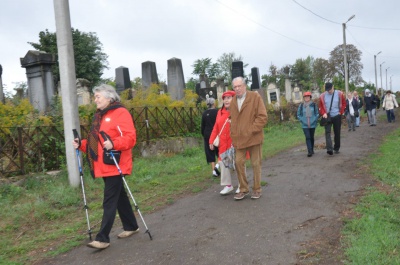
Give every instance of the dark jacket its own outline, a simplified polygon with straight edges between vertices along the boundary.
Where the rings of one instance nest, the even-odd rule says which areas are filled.
[[[365,107],[365,109],[370,111],[377,108],[377,104],[378,102],[377,97],[373,94],[372,93],[369,97],[367,96],[364,97]]]
[[[218,111],[219,110],[214,108],[212,109],[208,109],[204,111],[202,115],[201,128],[201,133],[205,139],[209,139],[210,136],[213,129],[214,125],[215,124]]]

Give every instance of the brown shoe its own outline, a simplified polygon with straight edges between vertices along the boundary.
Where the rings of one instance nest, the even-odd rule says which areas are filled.
[[[259,199],[261,196],[261,192],[257,192],[253,191],[251,197],[251,199]]]
[[[93,248],[100,249],[104,249],[108,247],[109,247],[110,243],[103,242],[97,241],[93,241],[89,243],[88,242],[87,246]]]
[[[134,234],[139,232],[139,228],[135,229],[137,230],[131,231],[123,231],[122,233],[118,234],[118,238],[126,238]]]
[[[241,200],[245,198],[245,196],[246,196],[250,193],[246,192],[240,192],[234,196],[234,199],[237,200]]]

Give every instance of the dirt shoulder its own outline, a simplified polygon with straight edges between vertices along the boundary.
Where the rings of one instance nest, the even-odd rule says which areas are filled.
[[[126,239],[117,239],[117,235],[121,230],[121,224],[115,224],[111,236],[111,245],[107,250],[97,251],[86,247],[84,241],[81,246],[63,255],[36,264],[211,264],[342,264],[339,240],[342,219],[351,209],[364,186],[371,182],[370,178],[361,173],[360,166],[367,156],[375,152],[385,135],[398,127],[398,123],[388,124],[382,120],[376,127],[370,127],[365,120],[355,132],[348,132],[346,126],[342,126],[342,137],[340,153],[329,157],[323,148],[325,140],[321,138],[316,141],[318,148],[313,157],[307,159],[305,144],[270,158],[263,162],[263,180],[269,184],[263,188],[263,196],[257,200],[245,199],[241,201],[234,201],[233,194],[225,196],[218,195],[222,186],[215,184],[209,189],[196,195],[180,199],[169,207],[144,217],[153,237],[151,242],[147,234],[141,233]],[[252,171],[248,170],[249,180],[252,180]],[[146,229],[141,225],[141,232]],[[380,110],[379,115],[384,115]]]

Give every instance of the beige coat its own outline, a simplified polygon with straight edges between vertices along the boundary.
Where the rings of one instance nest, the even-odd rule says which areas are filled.
[[[386,94],[383,101],[382,106],[386,110],[390,110],[395,108],[393,107],[398,107],[398,104],[396,99],[394,95],[392,94]]]
[[[245,98],[240,111],[240,113],[238,109],[237,97],[233,98],[230,106],[231,122],[231,134],[232,142],[235,148],[239,149],[243,149],[252,146],[257,145],[262,143],[264,138],[264,133],[263,129],[268,119],[266,109],[264,105],[263,101],[261,97],[257,92],[247,91]]]

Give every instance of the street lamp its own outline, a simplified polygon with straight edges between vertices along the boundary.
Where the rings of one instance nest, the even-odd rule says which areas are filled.
[[[391,67],[387,67],[389,68],[386,68],[386,90],[388,90],[387,77],[387,70]]]
[[[374,59],[375,73],[375,80],[376,90],[378,86],[377,83],[377,75],[376,64],[376,60],[377,54],[378,56],[381,52],[382,51],[378,52],[375,56],[374,54]]]
[[[390,78],[390,89],[392,92],[392,76],[394,75],[391,75]]]
[[[381,84],[381,88],[382,92],[381,90],[381,96],[383,96],[383,92],[382,77],[382,67],[381,67],[385,62],[385,61],[381,63],[380,66],[380,74]],[[380,95],[378,93],[377,91],[377,95]]]
[[[346,23],[348,22],[356,16],[354,15],[352,15],[346,22],[342,24],[343,30],[343,42],[344,58],[344,62],[345,80],[345,86],[346,96],[347,94],[349,89],[348,86],[349,86],[348,81],[348,68],[347,61],[346,44],[346,36],[345,32],[346,28]]]

